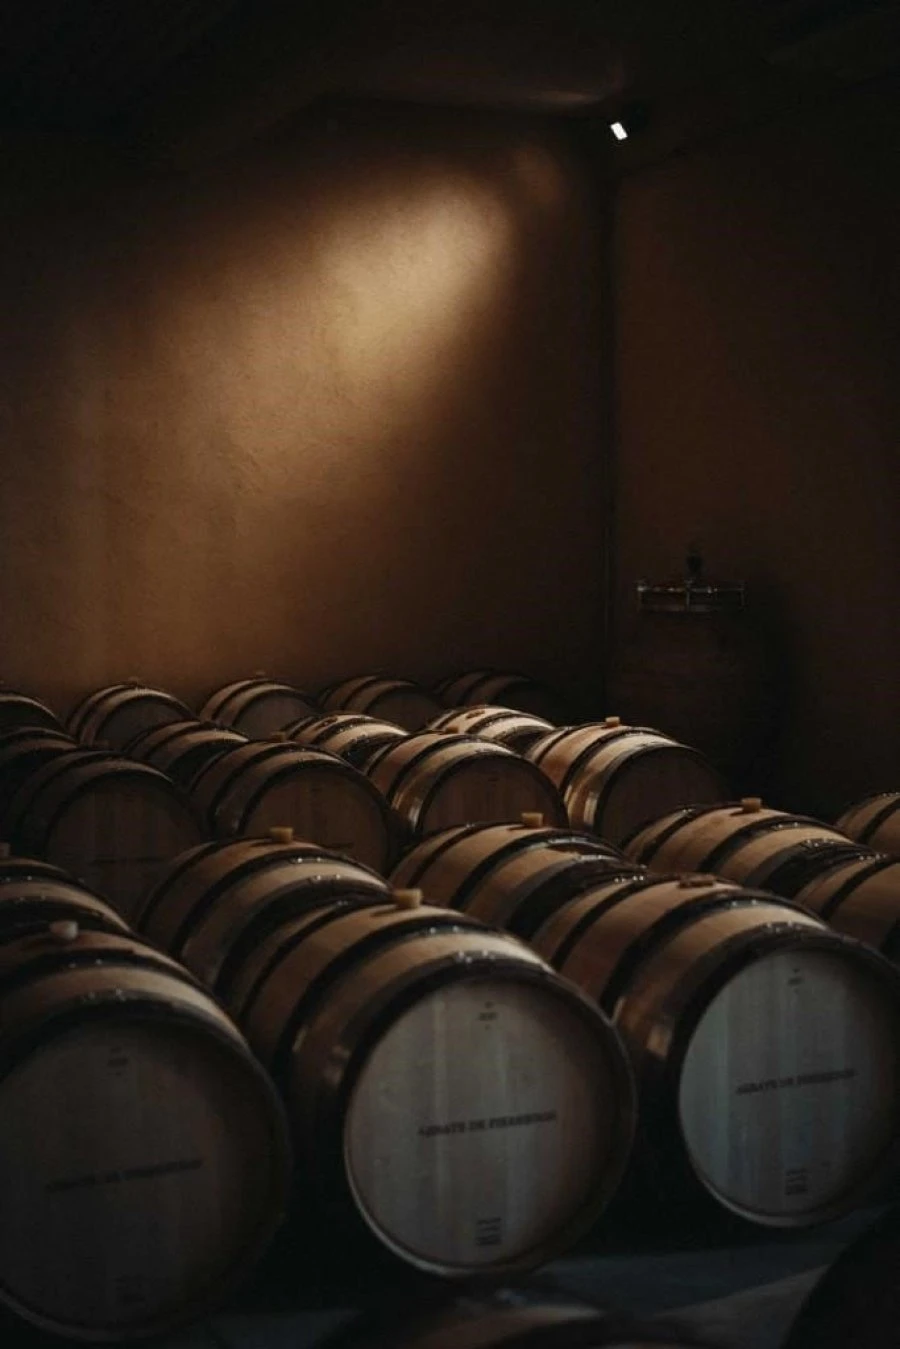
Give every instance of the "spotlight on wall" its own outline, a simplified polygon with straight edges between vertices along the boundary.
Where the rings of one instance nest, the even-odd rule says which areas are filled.
[[[645,102],[633,101],[624,106],[619,106],[615,111],[615,119],[606,121],[609,131],[617,142],[622,142],[639,135],[648,129],[650,118],[648,106]],[[608,119],[613,115],[613,108],[607,114]]]

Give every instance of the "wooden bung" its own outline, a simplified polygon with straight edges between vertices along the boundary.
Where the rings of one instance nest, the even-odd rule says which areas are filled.
[[[542,828],[544,825],[544,815],[539,812],[533,812],[527,811],[521,813],[520,819],[522,825],[526,828],[533,829]]]
[[[757,813],[763,809],[763,800],[759,797],[742,797],[740,803],[741,811],[746,814]]]
[[[289,844],[293,842],[295,836],[294,829],[289,826],[271,826],[267,832],[267,837],[273,842],[279,844]]]
[[[412,888],[410,889],[396,889],[392,891],[392,896],[393,901],[398,908],[411,910],[421,907],[423,900],[423,893],[421,889]]]

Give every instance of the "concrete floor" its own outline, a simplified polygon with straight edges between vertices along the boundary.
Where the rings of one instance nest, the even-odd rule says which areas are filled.
[[[879,1217],[880,1209],[867,1209],[820,1228],[797,1233],[733,1230],[713,1244],[703,1229],[694,1240],[682,1233],[680,1241],[650,1239],[617,1249],[617,1241],[605,1242],[602,1249],[587,1247],[544,1267],[536,1277],[541,1285],[611,1308],[684,1326],[718,1349],[779,1349],[806,1295],[832,1261]],[[153,1342],[153,1349],[320,1349],[324,1349],[331,1334],[354,1319],[354,1305],[367,1302],[366,1278],[357,1268],[353,1293],[308,1279],[293,1293],[283,1273],[254,1281],[235,1304],[190,1330]],[[405,1305],[402,1281],[395,1289],[399,1307]]]

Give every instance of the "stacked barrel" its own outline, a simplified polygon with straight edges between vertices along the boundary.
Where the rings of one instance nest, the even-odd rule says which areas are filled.
[[[723,1207],[763,1226],[802,1226],[852,1209],[897,1167],[897,1127],[900,1120],[900,978],[893,966],[868,947],[841,936],[808,910],[761,889],[686,869],[682,856],[661,875],[626,860],[588,834],[536,827],[474,826],[433,835],[409,851],[391,876],[395,885],[421,885],[432,899],[515,932],[610,1015],[628,1047],[639,1088],[641,1132],[637,1163],[672,1195],[707,1194]]]
[[[289,1146],[283,1113],[271,1084],[227,1015],[186,969],[134,934],[114,907],[49,863],[3,855],[0,864],[0,1181],[4,1210],[0,1239],[0,1301],[33,1323],[61,1334],[92,1340],[142,1337],[193,1319],[217,1304],[257,1259],[282,1218],[288,1192]]]
[[[619,1037],[604,1014],[521,943],[468,916],[421,903],[420,891],[393,888],[371,868],[275,830],[270,838],[208,844],[179,858],[151,896],[140,918],[144,932],[186,964],[227,1006],[283,1093],[291,1119],[301,1188],[330,1226],[370,1235],[410,1266],[444,1278],[532,1267],[556,1254],[585,1232],[614,1193],[629,1154],[634,1121],[633,1078]]]
[[[564,1251],[594,1224],[631,1168],[668,1197],[699,1196],[762,1227],[803,1227],[854,1208],[897,1168],[900,1113],[900,974],[884,956],[900,949],[899,860],[872,850],[890,845],[896,802],[865,803],[836,826],[727,799],[728,787],[705,757],[657,729],[603,721],[558,725],[559,703],[523,675],[475,670],[431,691],[409,680],[359,675],[312,697],[297,685],[260,674],[216,689],[197,712],[164,691],[130,680],[85,697],[63,726],[49,709],[23,694],[0,693],[0,823],[18,851],[40,853],[15,904],[0,905],[0,1000],[60,971],[60,1025],[67,1025],[69,985],[85,1086],[59,1057],[63,1116],[78,1120],[79,1161],[52,1129],[21,1158],[31,1087],[8,1110],[11,1163],[47,1180],[45,1194],[86,1196],[76,1221],[140,1178],[170,1197],[137,1204],[135,1231],[172,1222],[154,1284],[139,1283],[125,1237],[116,1293],[50,1291],[23,1286],[7,1300],[42,1325],[95,1337],[147,1333],[214,1297],[227,1263],[246,1263],[275,1223],[286,1172],[286,1128],[296,1153],[292,1209],[331,1232],[356,1234],[409,1267],[445,1281],[529,1269]],[[97,1048],[80,1019],[119,1000],[124,1009]],[[267,1158],[271,1180],[246,1196],[244,1154]],[[43,1032],[43,993],[22,1003],[22,1022]],[[161,1101],[135,1124],[137,1081]],[[190,1077],[192,1097],[177,1116],[173,1076]],[[97,1221],[89,1258],[119,1233]],[[91,1137],[91,1092],[106,1120]],[[206,1131],[209,1152],[187,1141]]]

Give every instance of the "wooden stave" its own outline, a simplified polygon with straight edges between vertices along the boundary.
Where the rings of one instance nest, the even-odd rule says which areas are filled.
[[[838,932],[873,946],[890,960],[900,964],[900,859],[890,854],[873,853],[869,857],[837,861],[797,892],[796,901],[816,913]]]
[[[473,938],[476,947],[502,945],[503,954],[470,955],[461,963],[459,950],[440,963],[440,978],[471,979],[484,972],[498,972],[507,954],[512,957],[515,977],[527,977],[569,999],[574,991],[581,1015],[596,1010],[569,985],[558,981],[546,964],[520,943],[455,913],[427,908],[397,912],[391,903],[336,905],[332,914],[305,915],[296,921],[300,939],[283,933],[283,959],[277,960],[279,933],[271,933],[267,964],[258,950],[253,957],[265,977],[242,1003],[242,1024],[257,1054],[286,1092],[300,1157],[317,1159],[315,1175],[310,1177],[339,1223],[360,1224],[360,1216],[339,1179],[343,1169],[341,1111],[353,1092],[348,1076],[360,1069],[370,1043],[379,1037],[392,1004],[400,1006],[409,989],[392,986],[380,976],[365,987],[366,968],[371,961],[411,949],[410,944],[444,936]],[[582,1234],[614,1193],[628,1157],[634,1118],[633,1084],[626,1054],[604,1018],[603,1043],[616,1091],[628,1095],[615,1122],[612,1147],[617,1156],[600,1195],[595,1195],[589,1218],[582,1214],[577,1225]],[[379,942],[343,945],[332,936],[335,924],[353,925],[364,922],[373,909],[397,923],[391,934],[379,933]],[[490,1267],[491,1275],[529,1267],[548,1257],[546,1248],[538,1254]],[[405,1256],[416,1267],[448,1278],[453,1273]],[[416,968],[410,979],[422,994],[429,988]],[[327,941],[318,953],[303,949],[320,938],[324,932]],[[338,1006],[338,998],[347,995],[353,1003],[349,1012]],[[301,1062],[296,1058],[298,1035],[302,1037]],[[297,987],[307,990],[297,1002]],[[279,979],[290,991],[278,990]],[[560,1237],[568,1244],[575,1236]]]
[[[401,726],[361,713],[331,713],[321,717],[305,718],[284,728],[287,737],[313,748],[321,748],[337,754],[360,771],[373,754],[387,744],[405,738],[408,734]],[[349,736],[349,744],[342,743]]]
[[[603,721],[584,723],[556,728],[535,742],[527,756],[544,772],[564,795],[583,766],[597,753],[609,745],[643,736],[650,742],[665,745],[677,743],[664,733],[653,728],[624,725],[616,718],[609,718]]]
[[[502,744],[522,754],[540,737],[554,729],[550,722],[531,714],[489,704],[476,704],[466,707],[450,709],[440,714],[425,729],[457,734],[470,734]]]
[[[192,717],[192,711],[182,702],[164,691],[139,684],[130,683],[99,690],[94,701],[84,711],[78,722],[77,738],[87,745],[106,742],[121,751],[142,729]],[[146,721],[153,709],[152,721]],[[117,724],[118,720],[124,722],[120,728]]]
[[[546,913],[578,894],[593,874],[607,874],[612,870],[636,871],[615,849],[591,835],[566,830],[522,825],[471,825],[434,834],[409,850],[391,874],[392,884],[402,887],[422,886],[431,902],[458,909],[528,941]],[[518,870],[523,861],[526,865],[526,877],[509,888],[510,868]],[[541,864],[533,872],[530,862]]]
[[[63,724],[50,707],[29,695],[8,689],[0,689],[0,734],[22,728],[44,727],[60,731],[64,729]]]
[[[132,686],[127,681],[116,684],[110,685],[92,691],[81,698],[70,708],[65,721],[65,729],[78,740],[81,728],[97,703],[106,695],[114,690],[125,690]]]
[[[67,1028],[70,1015],[76,1028],[115,1018],[180,1029],[205,1039],[241,1071],[244,1081],[242,1095],[251,1088],[266,1118],[268,1177],[265,1185],[266,1211],[210,1286],[181,1306],[133,1326],[69,1325],[11,1297],[0,1276],[0,1300],[39,1328],[90,1342],[140,1338],[191,1323],[199,1316],[214,1310],[263,1253],[284,1218],[292,1160],[286,1118],[272,1084],[252,1055],[243,1036],[205,988],[186,970],[127,930],[82,929],[65,945],[45,934],[30,934],[19,943],[19,952],[9,945],[0,946],[0,1004],[4,1029],[0,1039],[0,1085],[13,1064],[42,1043],[45,1036]],[[50,961],[41,951],[50,947]]]
[[[33,769],[17,787],[15,792],[5,805],[2,816],[2,829],[11,841],[18,836],[21,821],[31,809],[34,801],[45,786],[51,783],[58,773],[65,773],[72,762],[90,762],[115,758],[111,751],[84,747],[79,743],[69,749],[61,745],[60,753],[47,757]]]
[[[360,809],[364,809],[374,837],[370,842],[357,830],[344,849],[349,855],[385,868],[389,866],[394,852],[394,831],[387,806],[382,796],[368,778],[338,756],[327,751],[282,742],[275,745],[265,744],[263,753],[244,755],[245,745],[219,756],[213,762],[207,784],[213,781],[217,766],[224,764],[223,779],[209,799],[207,820],[212,833],[221,838],[260,833],[271,823],[254,818],[265,808],[267,794],[292,781],[301,786],[308,782],[308,795],[316,791],[316,781],[332,782],[335,787],[352,792]],[[279,813],[279,822],[296,827],[298,833],[310,831],[296,826],[295,821]],[[340,823],[337,811],[333,810],[328,816],[328,829]],[[326,847],[333,846],[327,838],[315,839]],[[191,785],[194,793],[199,777]]]
[[[900,792],[884,792],[864,799],[845,810],[837,821],[835,827],[840,831],[856,841],[884,853],[900,856]]]
[[[49,728],[25,728],[0,738],[0,820],[4,817],[9,806],[18,790],[41,763],[67,751],[78,748],[78,743],[63,731],[57,732]]]
[[[554,724],[561,720],[563,711],[560,698],[553,691],[530,676],[521,672],[484,668],[447,677],[433,688],[447,707],[485,703],[498,704],[545,718]]]
[[[618,756],[601,778],[592,774],[590,766],[585,766],[581,778],[573,783],[565,797],[569,821],[574,829],[589,829],[620,847],[636,826],[646,821],[659,811],[659,802],[650,807],[647,787],[639,792],[639,804],[625,804],[630,791],[634,796],[634,783],[647,768],[651,769],[650,782],[652,790],[660,790],[668,770],[675,770],[675,786],[667,785],[663,794],[663,809],[676,801],[721,798],[722,785],[710,764],[698,751],[674,744],[670,747],[644,748]]]
[[[418,731],[442,709],[426,688],[410,680],[386,677],[382,675],[354,677],[331,687],[322,699],[322,706],[329,712],[356,712],[399,725],[404,730],[411,733]],[[392,713],[389,709],[391,704],[397,705],[398,710]]]
[[[853,843],[834,828],[812,818],[759,807],[755,802],[731,803],[683,808],[641,827],[623,846],[627,856],[651,866],[680,867],[720,874],[752,888],[765,888],[791,899],[819,875],[840,863],[874,855],[871,850]]]
[[[541,776],[531,765],[524,773],[520,766],[528,760],[501,746],[469,736],[442,735],[438,733],[420,733],[394,745],[388,745],[367,763],[366,772],[404,822],[408,833],[414,834],[420,831],[437,794],[471,758],[493,758],[495,763],[513,765],[523,781],[530,780],[536,787]],[[548,784],[549,791],[543,793],[543,799],[526,802],[514,812],[517,818],[525,809],[548,815],[560,827],[566,826],[565,811],[552,786]],[[434,757],[459,748],[461,754],[436,767]]]
[[[884,978],[891,966],[870,947],[830,931],[814,914],[764,891],[750,890],[713,876],[647,875],[643,884],[682,884],[699,896],[693,907],[688,895],[681,920],[659,922],[658,937],[631,959],[630,987],[584,984],[585,957],[581,954],[581,979],[573,958],[578,948],[561,936],[566,920],[594,940],[609,968],[611,952],[597,941],[596,926],[584,922],[593,898],[589,892],[578,901],[557,913],[531,942],[566,978],[572,978],[612,1016],[629,1048],[641,1098],[645,1162],[660,1187],[677,1198],[705,1196],[745,1220],[771,1228],[804,1227],[842,1215],[864,1201],[900,1165],[900,1142],[876,1158],[858,1185],[808,1215],[759,1215],[715,1192],[693,1166],[682,1134],[677,1104],[677,1085],[694,1031],[717,994],[749,962],[798,943],[802,951],[842,952],[864,967],[896,1001],[900,996],[900,982]],[[715,947],[702,958],[685,962],[655,1009],[652,994],[653,965],[670,961],[675,943],[692,931],[692,906],[697,924],[753,908],[762,919],[767,908],[784,913],[784,922],[767,920],[759,930],[750,927],[741,941],[733,937],[721,944],[721,960],[715,961]],[[613,913],[616,901],[631,898],[641,880],[614,885],[612,894],[600,897],[601,914]],[[665,1036],[654,1035],[654,1027],[667,1027]]]
[[[11,808],[13,841],[20,851],[48,854],[50,860],[59,860],[54,832],[65,824],[66,815],[80,797],[110,781],[127,779],[148,786],[148,798],[165,804],[172,812],[173,828],[199,841],[202,836],[200,824],[189,800],[166,775],[146,765],[103,752],[75,751],[70,755],[53,760],[29,780]],[[136,902],[123,882],[104,881],[97,887],[127,915]],[[100,861],[95,849],[86,848],[77,865],[89,877]],[[127,852],[115,853],[121,866],[126,867],[129,860]]]
[[[292,719],[316,713],[316,704],[306,692],[293,685],[263,676],[258,676],[227,684],[209,696],[200,710],[200,719],[213,721],[241,732],[251,739],[265,739]],[[282,721],[280,716],[265,718],[264,724],[260,724],[259,712],[264,712],[264,703],[277,698],[292,700],[297,710]],[[255,724],[251,730],[251,719]]]
[[[188,793],[209,830],[214,828],[214,817],[220,801],[230,788],[231,781],[243,768],[245,764],[271,756],[283,755],[286,748],[284,742],[247,740],[244,744],[234,746],[202,766],[189,784]]]
[[[286,920],[327,904],[342,896],[350,898],[388,896],[388,883],[372,869],[313,844],[259,839],[220,844],[193,857],[187,867],[177,858],[170,879],[164,876],[137,919],[139,928],[173,954],[228,1004],[232,970],[246,960],[251,950]]]
[[[214,723],[206,723],[193,719],[189,721],[165,724],[142,732],[125,746],[123,753],[163,772],[185,791],[207,761],[216,758],[220,749],[247,743],[249,738]]]
[[[30,858],[12,857],[0,861],[0,943],[5,943],[32,931],[47,931],[54,922],[76,922],[80,928],[129,934],[132,930],[119,913],[96,893],[76,881],[60,868]]]
[[[645,818],[645,822],[686,797],[720,801],[726,786],[716,770],[698,750],[680,744],[654,728],[623,726],[616,717],[601,722],[563,727],[534,742],[525,753],[555,784],[565,800],[570,825],[574,828],[592,830],[620,846]],[[679,782],[665,786],[663,810],[648,803],[633,806],[623,819],[616,820],[617,793],[622,797],[622,787],[628,788],[628,778],[646,767],[648,760],[654,769],[673,769],[681,765],[683,771],[695,777],[694,787]],[[660,775],[658,786],[662,789],[664,780]]]

